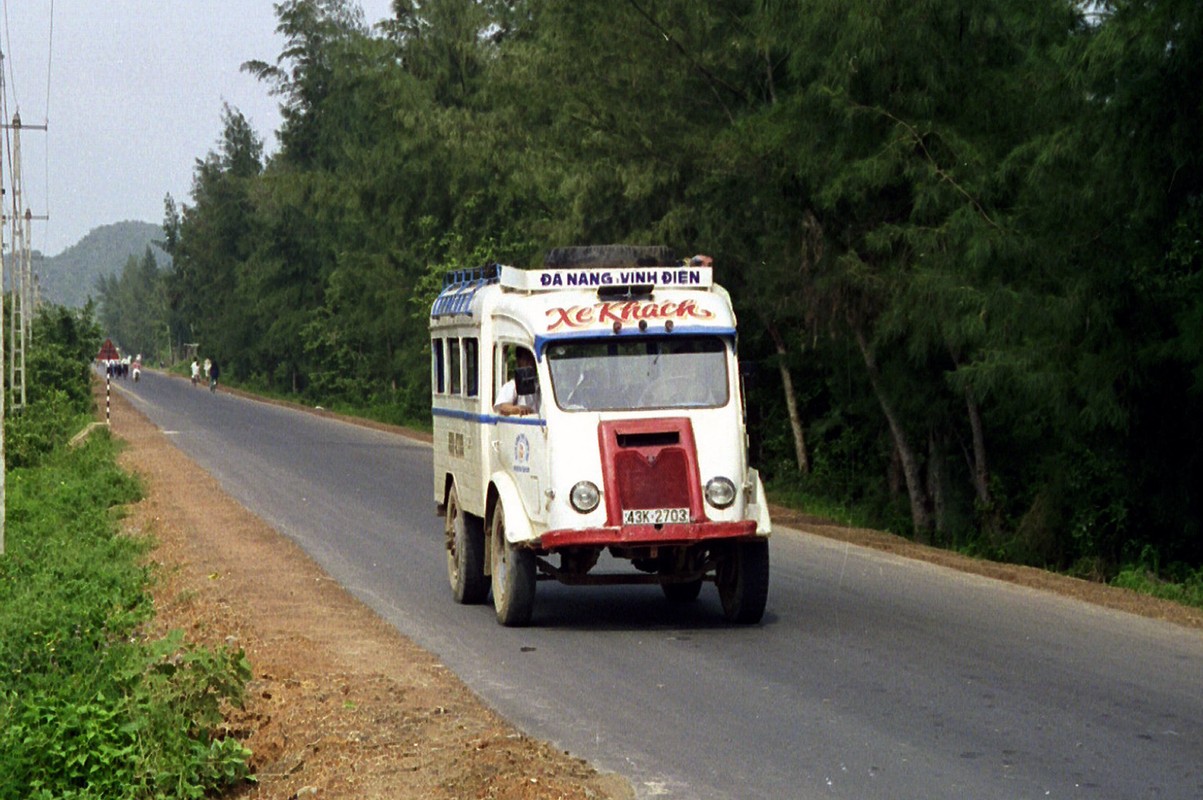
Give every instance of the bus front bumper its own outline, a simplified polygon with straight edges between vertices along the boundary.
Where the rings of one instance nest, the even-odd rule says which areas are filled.
[[[570,547],[633,547],[690,545],[708,541],[753,539],[758,537],[756,520],[741,520],[732,522],[711,522],[651,525],[610,526],[593,528],[552,530],[539,537],[539,548],[549,551]]]

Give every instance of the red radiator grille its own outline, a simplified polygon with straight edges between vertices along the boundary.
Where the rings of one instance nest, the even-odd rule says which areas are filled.
[[[605,485],[604,494],[609,525],[621,525],[623,509],[689,508],[692,522],[705,522],[691,421],[685,418],[610,421],[599,423],[599,438]]]
[[[674,508],[690,507],[691,501],[688,458],[680,447],[661,449],[649,458],[639,451],[627,450],[618,452],[615,457],[615,468],[619,499],[623,509]]]

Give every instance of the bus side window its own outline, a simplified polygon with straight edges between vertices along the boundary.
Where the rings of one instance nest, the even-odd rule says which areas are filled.
[[[448,345],[449,367],[449,393],[455,395],[460,394],[462,384],[460,342],[458,338],[449,338],[447,341]]]
[[[444,344],[444,340],[437,338],[431,341],[432,353],[432,385],[435,394],[445,394]]]
[[[462,340],[463,348],[465,395],[469,397],[476,397],[479,393],[479,373],[478,340],[474,338],[466,338]]]

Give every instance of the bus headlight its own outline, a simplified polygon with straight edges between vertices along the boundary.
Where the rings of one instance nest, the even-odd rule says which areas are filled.
[[[590,481],[580,481],[573,486],[570,492],[570,503],[575,510],[581,513],[587,513],[592,511],[598,506],[600,499],[600,493],[598,487]]]
[[[705,486],[705,495],[708,502],[713,506],[721,509],[729,507],[736,500],[736,488],[733,482],[725,477],[714,477]]]

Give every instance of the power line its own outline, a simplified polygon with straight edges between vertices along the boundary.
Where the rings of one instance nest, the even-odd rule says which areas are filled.
[[[53,58],[54,4],[53,0],[51,0],[49,11],[49,25],[47,53],[46,98],[44,113],[44,121],[48,131],[49,121],[49,112],[51,96],[51,82]],[[45,209],[47,220],[50,212],[50,188],[49,169],[50,137],[47,133],[43,149],[44,161],[44,181],[43,185]]]
[[[48,121],[51,93],[51,84],[53,47],[54,15],[54,2],[51,0],[49,11],[49,20],[47,62],[46,99],[44,120],[48,126]]]
[[[13,58],[8,58],[9,74],[8,84],[14,99],[14,104],[19,112],[19,103],[16,99],[17,95],[15,73],[13,65]],[[4,28],[6,49],[11,55],[12,49],[11,35],[9,23],[8,4],[4,3]],[[9,118],[5,115],[5,119]]]

